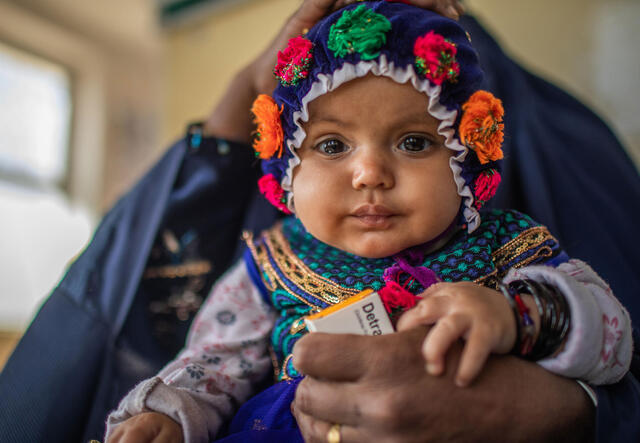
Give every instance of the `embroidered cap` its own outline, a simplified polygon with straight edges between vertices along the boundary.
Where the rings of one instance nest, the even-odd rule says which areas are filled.
[[[490,93],[479,89],[483,76],[477,56],[464,29],[456,22],[429,11],[402,3],[383,1],[354,3],[324,18],[305,35],[290,40],[287,48],[280,52],[274,72],[280,81],[271,97],[263,95],[256,100],[258,130],[254,144],[258,156],[263,159],[262,166],[265,175],[261,180],[261,190],[270,202],[286,213],[294,212],[292,196],[292,171],[301,162],[296,153],[306,135],[301,124],[309,119],[308,104],[318,97],[334,90],[346,82],[371,74],[390,78],[399,83],[409,83],[429,98],[428,113],[441,121],[437,132],[445,138],[445,146],[454,152],[449,163],[461,198],[460,221],[471,233],[480,224],[479,208],[493,196],[500,181],[501,146],[503,137],[502,103]]]

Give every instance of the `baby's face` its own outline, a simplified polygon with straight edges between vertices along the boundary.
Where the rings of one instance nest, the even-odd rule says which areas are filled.
[[[398,84],[389,78],[370,76],[351,81],[311,102],[309,106],[310,119],[304,126],[307,136],[298,152],[302,162],[293,172],[293,195],[296,214],[309,232],[323,242],[356,255],[372,258],[388,256],[435,238],[449,226],[457,215],[461,203],[449,164],[452,151],[443,146],[444,138],[437,134],[438,121],[427,113],[428,98],[408,84]]]

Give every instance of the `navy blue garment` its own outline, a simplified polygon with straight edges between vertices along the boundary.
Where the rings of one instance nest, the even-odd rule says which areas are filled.
[[[630,311],[632,318],[640,320],[640,249],[638,241],[634,241],[637,222],[640,218],[640,175],[614,134],[599,117],[561,89],[528,72],[504,54],[498,44],[472,17],[464,16],[461,21],[470,34],[474,46],[479,51],[481,65],[485,71],[485,87],[503,101],[505,110],[505,134],[502,182],[495,197],[487,204],[492,207],[517,209],[547,226],[570,256],[587,261],[611,286],[616,295]]]
[[[640,251],[635,225],[640,218],[640,175],[615,135],[599,117],[564,91],[525,70],[506,55],[495,41],[475,19],[466,15],[460,21],[470,34],[485,73],[486,88],[503,100],[505,111],[505,137],[502,182],[495,197],[489,202],[489,206],[512,208],[524,212],[547,226],[570,256],[587,261],[611,286],[615,294],[628,309],[635,325],[640,324]],[[640,441],[640,386],[636,379],[640,374],[638,359],[640,339],[634,333],[635,343],[633,374],[614,386],[598,387],[599,406],[597,410],[597,441]]]
[[[250,147],[208,139],[196,150],[188,148],[185,141],[178,142],[138,184],[109,211],[98,228],[90,244],[46,301],[12,355],[0,376],[0,442],[69,442],[103,438],[106,415],[137,382],[155,374],[183,345],[189,322],[185,320],[176,331],[172,341],[162,341],[152,337],[148,306],[148,286],[142,278],[155,239],[161,228],[169,226],[176,232],[195,229],[200,237],[200,255],[209,259],[212,269],[201,291],[206,294],[212,282],[233,262],[243,225],[257,230],[271,225],[275,219],[275,210],[258,198],[255,187],[258,172]]]
[[[158,163],[104,218],[91,243],[47,300],[0,375],[0,442],[72,442],[103,438],[106,415],[135,383],[156,373],[163,364],[173,357],[183,341],[190,319],[173,324],[172,334],[153,335],[154,321],[149,308],[161,287],[142,277],[163,232],[169,228],[179,240],[192,236],[199,238],[198,255],[210,263],[212,268],[198,291],[205,294],[213,281],[240,254],[239,233],[242,227],[256,230],[273,224],[276,211],[256,194],[255,183],[258,172],[248,147],[208,139],[196,151],[180,140]],[[495,201],[497,206],[518,209],[549,226],[572,256],[587,260],[611,284],[636,321],[640,322],[638,256],[632,223],[637,217],[640,186],[638,175],[610,130],[591,112],[557,88],[528,73],[508,58],[478,24],[467,18],[462,22],[470,31],[487,74],[488,88],[505,101],[507,138],[505,148],[503,184]],[[633,375],[627,375],[621,383],[597,389],[601,402],[596,414],[598,441],[640,441],[640,387]],[[640,377],[640,367],[634,365],[633,374]]]

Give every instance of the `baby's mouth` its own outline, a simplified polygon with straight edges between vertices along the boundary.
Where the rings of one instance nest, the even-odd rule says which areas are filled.
[[[361,223],[368,227],[377,228],[386,228],[390,224],[391,218],[396,215],[393,211],[386,207],[381,205],[373,205],[367,204],[359,207],[350,214]]]

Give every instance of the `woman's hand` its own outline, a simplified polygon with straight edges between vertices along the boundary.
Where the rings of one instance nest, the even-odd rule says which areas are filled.
[[[302,34],[313,26],[326,15],[347,5],[357,2],[357,0],[305,0],[298,10],[289,18],[277,36],[260,56],[250,64],[251,75],[256,96],[261,93],[270,94],[277,84],[273,71],[277,58],[277,53],[285,48],[289,39]],[[464,8],[458,0],[411,0],[410,3],[421,8],[428,9],[453,19],[457,19],[464,11]]]
[[[441,375],[444,371],[445,355],[450,347],[459,339],[464,339],[465,343],[455,381],[461,387],[466,386],[477,377],[491,352],[502,354],[510,352],[513,348],[516,340],[517,330],[516,320],[513,311],[504,296],[495,290],[470,282],[458,282],[456,283],[441,283],[431,286],[422,295],[422,300],[412,309],[403,314],[397,325],[397,331],[407,330],[420,325],[433,325],[422,346],[422,353],[426,362],[426,369],[432,375]]]
[[[183,438],[182,427],[175,421],[168,416],[157,412],[148,412],[133,416],[122,423],[118,425],[106,443],[183,443]]]
[[[594,434],[594,408],[588,397],[575,381],[554,375],[535,364],[510,356],[491,356],[477,382],[464,389],[457,388],[452,381],[460,354],[460,346],[456,343],[448,354],[445,375],[435,378],[426,372],[420,350],[427,328],[420,327],[397,333],[379,336],[309,333],[295,344],[293,361],[296,368],[306,375],[298,387],[292,409],[306,442],[326,442],[329,430],[333,424],[340,424],[341,443],[377,441],[382,442],[473,441],[554,441],[577,442],[592,441]]]
[[[277,58],[277,53],[285,48],[289,39],[302,34],[313,26],[326,15],[352,3],[356,4],[357,0],[305,0],[298,10],[289,18],[277,36],[260,56],[250,65],[251,75],[256,96],[260,93],[270,94],[277,84],[273,71]],[[464,8],[458,0],[409,0],[412,5],[431,10],[449,18],[456,19],[464,12]]]
[[[346,4],[345,0],[305,0],[298,9],[286,22],[278,34],[260,55],[237,75],[229,86],[226,92],[206,122],[204,130],[205,134],[246,143],[250,141],[251,133],[254,128],[249,110],[254,99],[261,93],[271,94],[277,83],[273,71],[277,58],[277,53],[285,48],[289,39],[299,35],[310,28],[323,17],[342,5]]]
[[[349,4],[353,3],[357,0],[304,0],[300,7],[285,23],[280,31],[263,52],[245,68],[239,72],[232,81],[223,97],[205,123],[204,134],[242,142],[249,142],[254,128],[249,110],[253,101],[260,93],[271,94],[277,83],[273,71],[277,58],[277,53],[285,48],[289,39],[302,34],[326,15]],[[459,1],[455,0],[410,0],[414,5],[437,12],[448,17],[456,19],[464,10]]]

